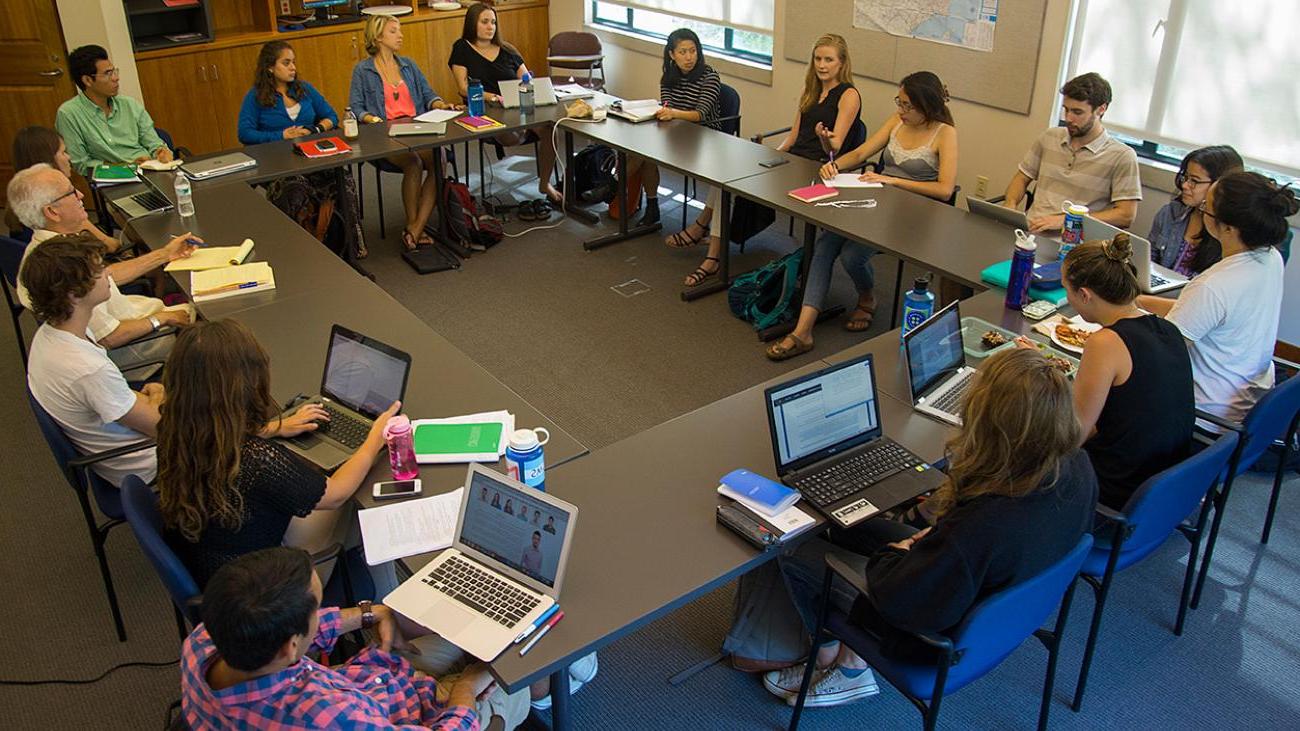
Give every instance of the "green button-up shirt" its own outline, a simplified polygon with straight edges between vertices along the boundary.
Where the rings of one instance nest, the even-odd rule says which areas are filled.
[[[156,151],[165,146],[155,130],[152,118],[137,100],[119,95],[110,99],[111,113],[108,115],[82,92],[78,91],[77,95],[61,105],[57,112],[56,127],[64,141],[74,169],[84,174],[96,165],[106,163],[130,162],[140,157],[152,157]]]

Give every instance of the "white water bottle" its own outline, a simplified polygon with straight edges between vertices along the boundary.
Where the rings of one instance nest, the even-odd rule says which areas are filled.
[[[175,175],[174,186],[174,190],[176,197],[176,206],[177,212],[181,217],[186,218],[195,215],[195,208],[193,202],[191,184],[186,175],[178,169]]]
[[[354,139],[359,136],[358,121],[351,108],[347,106],[342,124],[343,132],[344,136],[349,139]]]

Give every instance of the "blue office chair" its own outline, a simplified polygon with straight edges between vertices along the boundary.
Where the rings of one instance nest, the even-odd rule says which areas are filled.
[[[719,109],[720,115],[714,122],[716,128],[725,133],[735,136],[740,136],[741,112],[741,100],[737,90],[723,82],[720,86],[719,97]],[[688,175],[683,174],[683,180],[682,229],[687,226],[687,217],[688,201],[693,200],[698,194],[698,183]]]
[[[200,623],[199,610],[201,595],[199,588],[186,567],[165,540],[163,533],[163,523],[158,507],[158,497],[153,490],[135,475],[128,475],[122,484],[121,489],[125,516],[132,529],[141,548],[171,596],[180,639],[184,640],[192,627]]]
[[[119,490],[93,471],[92,466],[99,462],[154,447],[153,440],[144,440],[107,451],[88,455],[80,455],[62,429],[36,400],[28,390],[28,400],[39,427],[68,484],[77,496],[96,555],[119,641],[126,641],[126,634],[104,548],[108,535],[112,528],[124,522],[125,518]],[[99,511],[108,519],[100,524],[91,508],[89,495],[92,494]]]
[[[881,652],[881,640],[860,628],[845,614],[829,609],[830,584],[837,577],[868,597],[870,592],[863,575],[834,556],[826,556],[827,569],[822,592],[822,604],[812,646],[818,648],[826,637],[836,636],[903,694],[923,715],[925,731],[934,730],[943,697],[962,688],[990,672],[1032,634],[1049,649],[1038,724],[1040,731],[1047,727],[1060,642],[1066,623],[1078,572],[1093,543],[1093,537],[1086,533],[1068,554],[1036,576],[978,601],[949,636],[914,633],[912,637],[936,651],[934,664],[896,659]],[[808,662],[789,729],[796,731],[816,663]],[[1050,632],[1040,627],[1059,606],[1056,623]]]
[[[1182,633],[1199,551],[1212,502],[1210,497],[1238,444],[1237,433],[1229,431],[1214,441],[1209,447],[1146,480],[1129,499],[1123,510],[1118,512],[1099,505],[1096,511],[1110,522],[1106,530],[1098,532],[1098,541],[1085,560],[1081,572],[1082,577],[1094,591],[1095,607],[1072,706],[1074,711],[1080,710],[1106,602],[1115,573],[1133,566],[1160,548],[1172,533],[1179,532],[1189,541],[1189,553],[1174,631],[1176,636]],[[1188,525],[1183,522],[1200,505],[1195,524]]]
[[[24,334],[20,319],[25,309],[17,298],[17,284],[18,272],[27,244],[9,237],[0,237],[0,274],[0,286],[3,290],[14,330],[17,345],[25,370],[28,360]]]

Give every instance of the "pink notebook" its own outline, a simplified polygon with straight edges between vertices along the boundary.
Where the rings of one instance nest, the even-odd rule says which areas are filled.
[[[834,197],[838,195],[839,191],[835,188],[822,184],[817,184],[795,189],[788,192],[789,196],[806,203],[810,203]]]

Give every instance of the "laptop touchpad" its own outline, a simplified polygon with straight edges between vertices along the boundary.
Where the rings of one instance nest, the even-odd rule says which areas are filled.
[[[437,626],[441,627],[439,634],[449,638],[454,638],[478,620],[480,615],[474,613],[452,598],[437,604],[435,611],[437,619]]]

